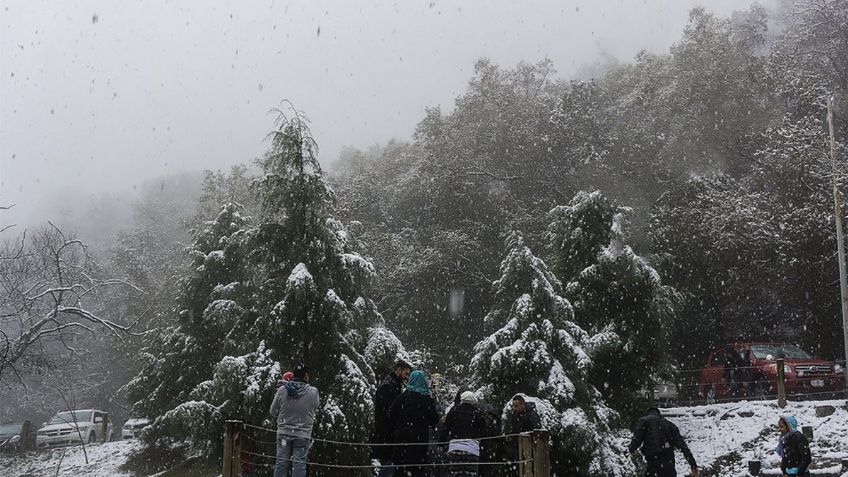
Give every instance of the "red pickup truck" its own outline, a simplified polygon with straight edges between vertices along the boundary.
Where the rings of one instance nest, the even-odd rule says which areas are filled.
[[[777,393],[777,358],[784,358],[785,389],[787,394],[808,395],[813,396],[839,392],[845,390],[845,372],[842,364],[815,358],[797,346],[780,343],[766,342],[739,342],[714,351],[708,355],[707,362],[700,372],[698,385],[699,393],[709,403],[744,398],[763,398]]]

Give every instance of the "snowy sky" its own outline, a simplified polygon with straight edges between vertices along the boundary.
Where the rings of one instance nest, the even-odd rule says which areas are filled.
[[[11,212],[0,213],[0,224],[40,221],[51,218],[46,209],[62,197],[97,196],[105,191],[129,194],[142,183],[159,175],[191,170],[216,169],[251,160],[266,149],[263,139],[273,122],[267,111],[287,98],[310,116],[325,164],[334,161],[345,144],[362,148],[394,138],[408,139],[427,107],[437,105],[449,110],[454,98],[464,91],[476,59],[485,56],[504,66],[550,58],[565,78],[605,55],[628,61],[641,49],[664,52],[680,36],[691,8],[699,3],[722,15],[749,6],[749,0],[689,0],[433,1],[429,0],[367,1],[266,0],[250,1],[72,1],[2,0],[0,51],[0,205],[17,204]]]

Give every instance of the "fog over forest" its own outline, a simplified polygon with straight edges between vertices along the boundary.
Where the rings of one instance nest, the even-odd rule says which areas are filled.
[[[440,106],[446,111],[464,90],[478,58],[485,57],[504,66],[550,58],[560,78],[587,77],[610,62],[629,61],[642,49],[663,54],[679,36],[695,0],[672,1],[462,2],[300,2],[271,0],[251,2],[121,2],[58,3],[4,0],[0,90],[0,199],[16,208],[0,217],[0,223],[37,224],[47,220],[76,222],[99,201],[125,209],[119,220],[126,220],[126,203],[138,197],[138,189],[170,175],[220,169],[250,161],[267,149],[268,111],[286,98],[309,114],[325,166],[335,162],[344,146],[364,148],[393,139],[409,140],[426,107]],[[709,2],[709,9],[723,16],[752,2],[722,0]]]

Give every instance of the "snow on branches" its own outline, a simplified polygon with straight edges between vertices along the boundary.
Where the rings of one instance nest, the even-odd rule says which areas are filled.
[[[142,292],[125,280],[101,277],[102,272],[92,258],[85,243],[51,224],[31,233],[27,231],[14,238],[3,237],[0,247],[0,336],[0,381],[23,370],[50,364],[50,350],[62,349],[73,354],[84,353],[84,348],[79,344],[80,336],[104,334],[119,340],[132,333],[133,324],[102,312],[96,306],[96,297],[112,288],[126,286]]]

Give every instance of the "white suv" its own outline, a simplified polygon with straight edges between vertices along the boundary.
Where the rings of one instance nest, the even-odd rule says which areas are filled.
[[[129,439],[138,438],[146,427],[150,425],[149,419],[142,417],[133,417],[125,422],[121,432],[122,439]]]
[[[109,441],[114,440],[114,435],[111,423],[107,420],[107,414],[101,411],[88,409],[89,410],[78,410],[58,413],[39,429],[36,436],[36,447],[41,449],[79,444],[83,442],[92,443],[103,441],[106,436]],[[107,421],[104,429],[104,421]]]

